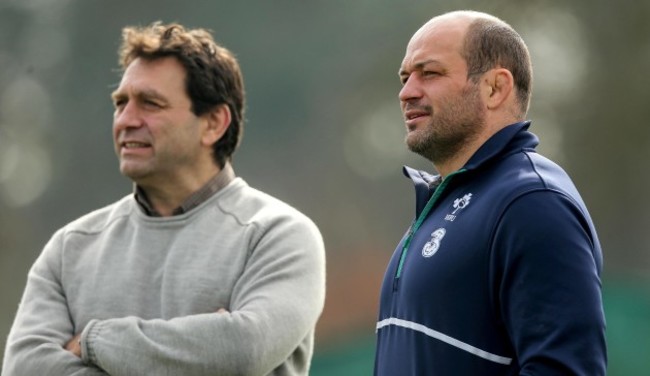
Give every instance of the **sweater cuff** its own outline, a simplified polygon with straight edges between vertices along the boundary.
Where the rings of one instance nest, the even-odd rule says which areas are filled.
[[[102,326],[100,320],[91,320],[86,326],[82,332],[80,340],[81,349],[82,357],[82,361],[87,364],[92,365],[98,366],[94,347],[95,341],[98,337]]]

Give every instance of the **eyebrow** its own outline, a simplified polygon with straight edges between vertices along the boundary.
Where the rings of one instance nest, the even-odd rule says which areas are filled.
[[[434,59],[429,59],[414,64],[412,70],[421,70],[426,66],[430,64],[437,64],[441,65],[439,61]],[[406,75],[409,73],[404,68],[400,68],[398,72],[399,77],[400,76]]]
[[[139,99],[143,99],[144,98],[160,100],[160,101],[167,102],[166,97],[154,90],[150,89],[146,89],[144,90],[139,90],[135,92],[135,97]],[[111,94],[111,98],[114,100],[124,98],[129,96],[126,93],[118,89]]]

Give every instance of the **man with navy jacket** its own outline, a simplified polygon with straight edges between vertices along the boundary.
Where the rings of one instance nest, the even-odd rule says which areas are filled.
[[[416,216],[395,250],[384,277],[378,321],[375,375],[471,375],[604,375],[606,368],[605,322],[601,293],[602,252],[592,220],[574,184],[561,167],[534,151],[539,139],[528,130],[530,122],[525,120],[531,95],[532,71],[528,48],[515,30],[503,21],[488,14],[470,11],[456,11],[433,18],[412,36],[399,71],[402,87],[399,96],[407,132],[406,143],[411,150],[432,161],[438,176],[405,167],[404,174],[414,182],[416,194]]]

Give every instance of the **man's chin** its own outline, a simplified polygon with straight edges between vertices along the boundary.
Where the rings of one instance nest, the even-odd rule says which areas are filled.
[[[409,133],[405,139],[405,143],[409,150],[414,153],[419,155],[424,158],[432,162],[436,159],[437,151],[436,143],[433,139],[421,136],[423,135],[411,134]]]
[[[430,147],[426,145],[418,144],[420,143],[412,144],[407,143],[407,146],[410,151],[423,157],[426,159],[430,160]]]
[[[151,175],[145,169],[132,166],[120,166],[120,170],[121,174],[137,183],[139,181],[147,178],[148,175]]]
[[[417,130],[407,132],[405,139],[405,143],[410,151],[420,154],[422,152],[430,148],[430,143],[423,135],[418,133]]]

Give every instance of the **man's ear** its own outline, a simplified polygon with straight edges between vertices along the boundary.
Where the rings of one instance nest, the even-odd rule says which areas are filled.
[[[220,139],[227,130],[231,123],[232,117],[229,106],[226,104],[221,104],[209,112],[203,115],[206,124],[201,139],[202,144],[210,147]]]
[[[512,96],[514,95],[514,79],[511,72],[504,68],[494,68],[485,73],[482,79],[482,94],[484,102],[488,109],[492,110],[498,108]]]

